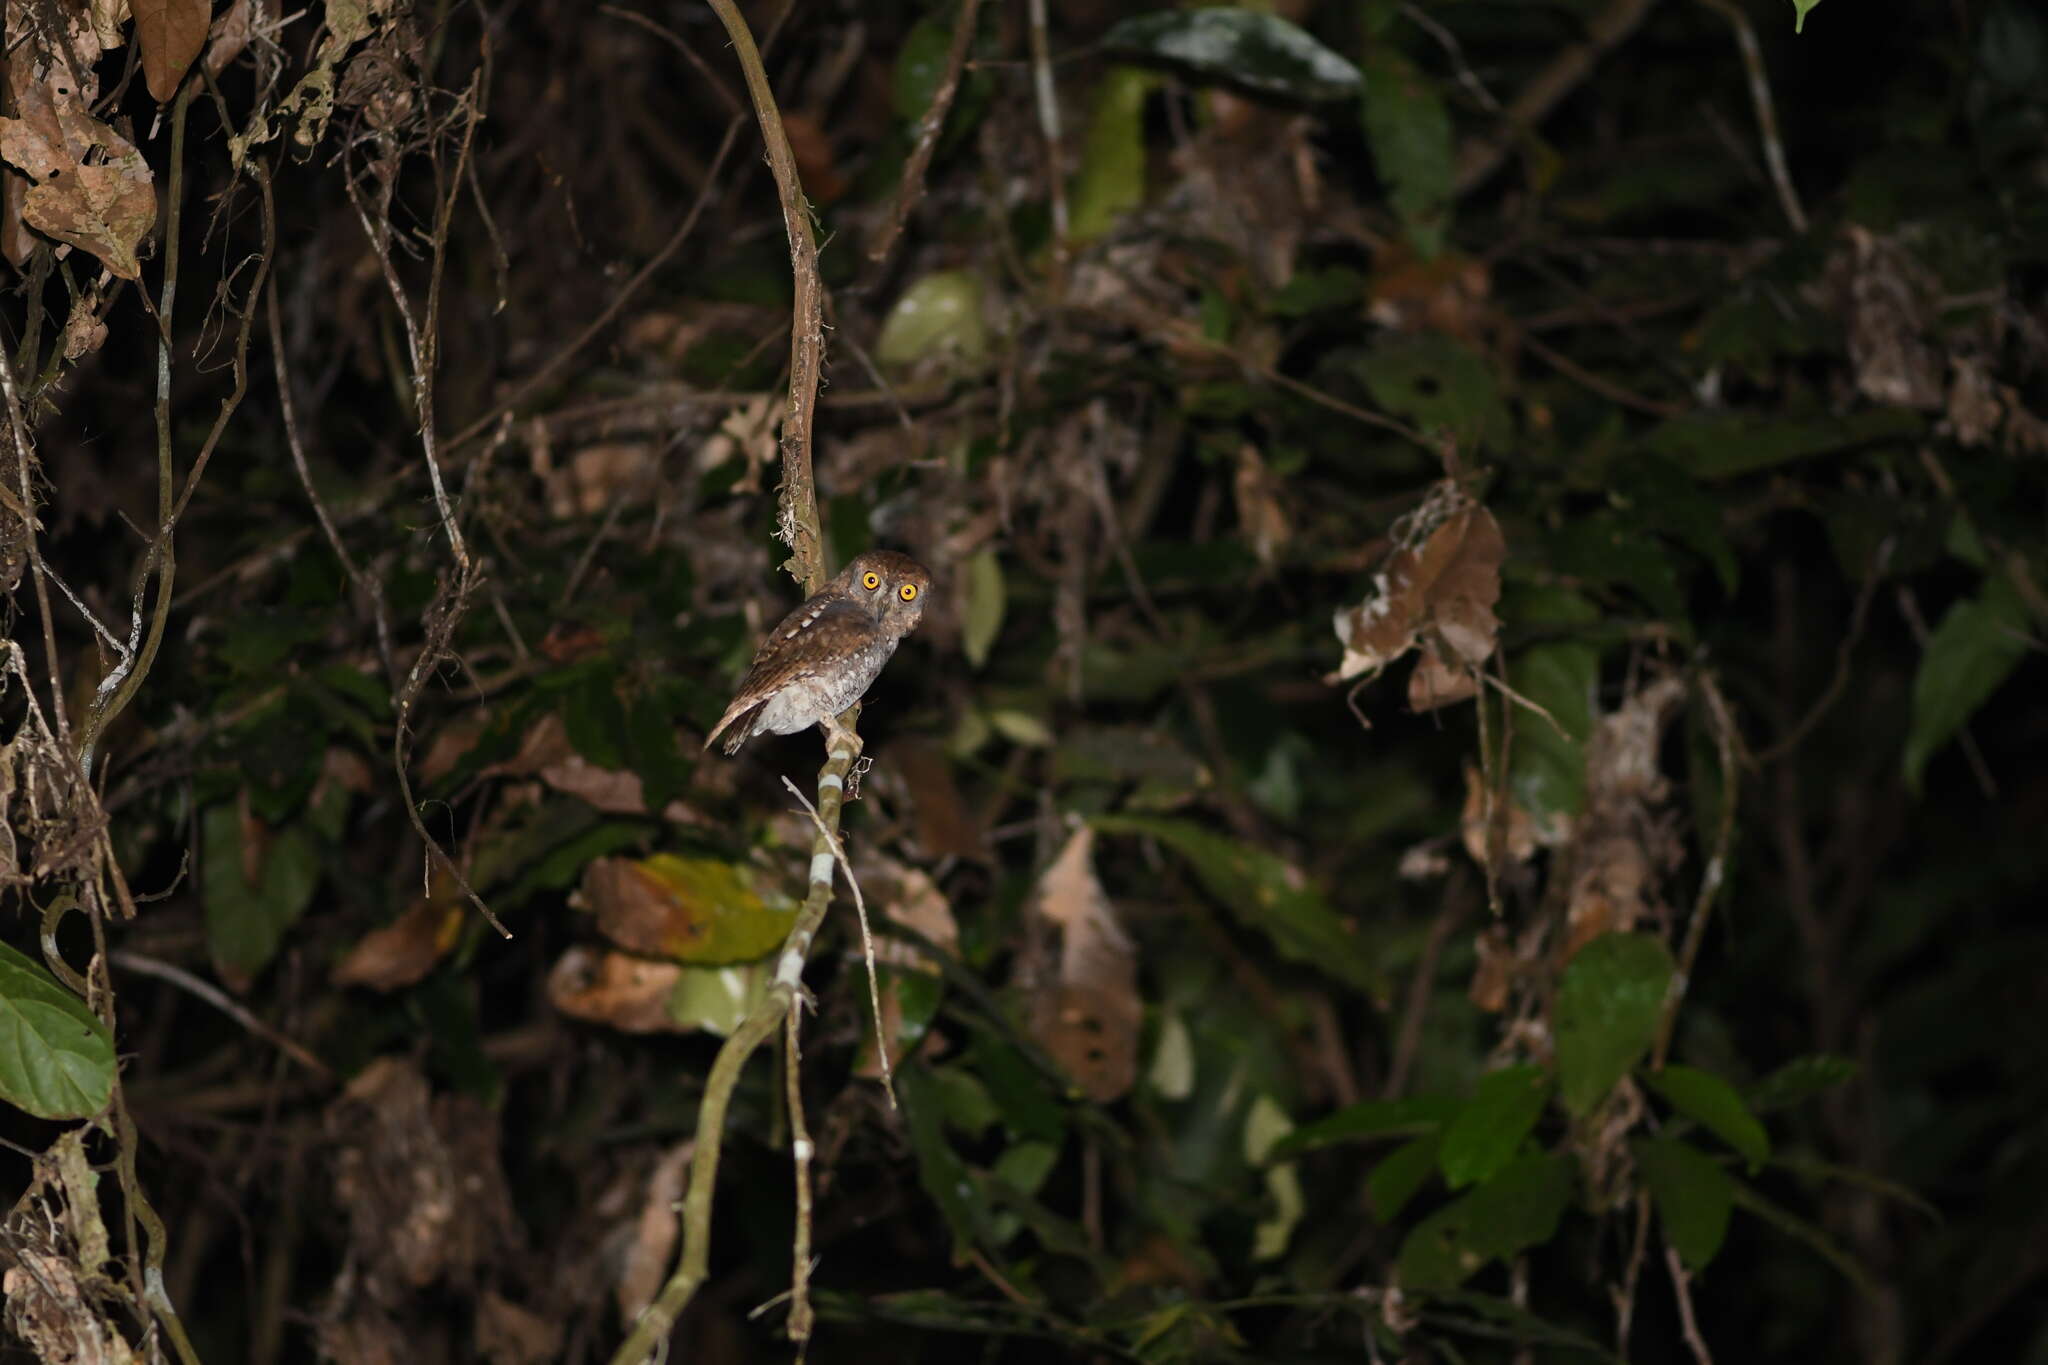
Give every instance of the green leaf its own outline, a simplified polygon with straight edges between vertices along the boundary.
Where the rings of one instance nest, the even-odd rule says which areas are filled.
[[[1568,1111],[1579,1118],[1589,1114],[1647,1051],[1653,1040],[1674,968],[1668,949],[1657,938],[1635,933],[1606,933],[1588,942],[1565,967],[1553,1015],[1561,1094]]]
[[[668,1016],[682,1026],[702,1029],[721,1037],[729,1036],[766,995],[770,976],[765,963],[719,966],[685,965],[670,990],[666,1005]]]
[[[1795,11],[1795,34],[1803,33],[1803,25],[1805,17],[1820,4],[1822,0],[1791,0]]]
[[[1723,1244],[1733,1206],[1735,1182],[1718,1164],[1695,1148],[1677,1140],[1645,1139],[1632,1144],[1638,1166],[1656,1204],[1664,1235],[1688,1268],[1695,1271],[1705,1268]]]
[[[944,1095],[923,1067],[910,1067],[896,1074],[896,1084],[901,1093],[909,1142],[918,1165],[920,1184],[943,1215],[958,1248],[966,1249],[988,1239],[992,1230],[989,1210],[978,1197],[968,1167],[945,1137],[946,1107]]]
[[[1433,259],[1442,248],[1454,182],[1454,140],[1450,117],[1439,88],[1394,47],[1375,43],[1367,56],[1363,108],[1365,129],[1380,178],[1390,186],[1389,201],[1420,256]]]
[[[1243,8],[1217,7],[1161,11],[1124,20],[1104,35],[1103,44],[1108,50],[1172,64],[1199,79],[1226,82],[1260,92],[1306,101],[1336,100],[1357,96],[1365,82],[1357,67],[1292,23],[1273,14]]]
[[[1369,1203],[1375,1217],[1384,1225],[1391,1225],[1436,1169],[1440,1138],[1436,1133],[1431,1133],[1413,1139],[1397,1148],[1375,1165],[1366,1182]]]
[[[1798,460],[1839,452],[1870,443],[1919,435],[1925,430],[1925,419],[1908,408],[1876,408],[1841,418],[1797,419],[1728,412],[1687,415],[1669,420],[1649,435],[1647,449],[1672,460],[1696,479],[1709,480],[1734,477]]]
[[[1512,434],[1512,422],[1499,397],[1492,371],[1480,355],[1445,334],[1433,331],[1385,338],[1366,351],[1353,353],[1356,371],[1377,404],[1412,420],[1427,431],[1446,431],[1466,449],[1504,444]]]
[[[989,340],[983,312],[983,286],[980,276],[970,269],[936,271],[914,280],[891,308],[875,344],[876,359],[884,366],[901,367],[928,360],[954,361],[963,369],[976,369],[989,358]]]
[[[627,724],[625,708],[616,691],[615,674],[608,662],[602,667],[587,667],[563,698],[561,712],[567,739],[579,755],[598,768],[617,770],[626,767]]]
[[[201,849],[203,864],[202,902],[209,949],[219,971],[232,982],[247,983],[271,961],[289,927],[303,914],[320,879],[319,855],[307,833],[295,826],[275,832],[261,850],[256,883],[248,881],[243,819],[235,803],[227,802],[208,808],[201,819]]]
[[[104,1023],[78,998],[53,977],[44,966],[0,942],[0,1099],[35,1117],[45,1119],[81,1119],[96,1115],[109,1101],[115,1070],[114,1044]]]
[[[995,549],[991,547],[978,551],[966,565],[967,603],[962,632],[962,649],[971,667],[979,669],[986,663],[991,647],[1000,633],[1006,609],[1006,587],[1000,559]]]
[[[1732,1146],[1753,1166],[1769,1159],[1770,1147],[1767,1134],[1733,1087],[1718,1075],[1688,1067],[1672,1065],[1648,1074],[1647,1081],[1680,1113],[1695,1120]]]
[[[1573,1190],[1573,1168],[1569,1159],[1558,1154],[1524,1157],[1501,1169],[1490,1179],[1422,1221],[1405,1238],[1399,1257],[1400,1282],[1405,1289],[1432,1291],[1454,1288],[1492,1258],[1509,1258],[1552,1237]]]
[[[1463,1110],[1458,1100],[1439,1096],[1423,1096],[1398,1100],[1373,1100],[1356,1102],[1297,1129],[1275,1149],[1275,1157],[1289,1156],[1340,1142],[1381,1137],[1403,1137],[1435,1131]]]
[[[1268,935],[1284,957],[1318,967],[1334,977],[1376,995],[1384,993],[1381,977],[1366,955],[1364,945],[1299,869],[1268,852],[1214,833],[1192,822],[1128,815],[1097,816],[1094,826],[1103,833],[1144,835],[1156,839],[1187,858],[1204,887],[1247,925]]]
[[[752,866],[705,858],[686,858],[660,853],[630,866],[648,882],[650,892],[663,897],[660,944],[628,944],[640,952],[654,947],[675,961],[699,965],[724,965],[755,961],[774,951],[784,942],[796,917],[796,905],[757,875]]]
[[[1785,1063],[1751,1089],[1748,1099],[1749,1108],[1756,1113],[1765,1113],[1787,1108],[1852,1079],[1859,1070],[1858,1064],[1851,1059],[1829,1054],[1813,1054]]]
[[[2026,609],[2004,574],[1987,577],[1979,596],[1953,605],[1928,640],[1915,679],[1912,697],[1912,718],[1903,756],[1905,781],[1917,794],[1926,763],[2013,672],[2028,650]]]
[[[1743,1182],[1731,1178],[1733,1201],[1735,1205],[1755,1215],[1787,1235],[1803,1243],[1825,1259],[1866,1295],[1874,1295],[1874,1286],[1860,1264],[1820,1229],[1768,1199]]]
[[[1510,685],[1523,697],[1544,710],[1551,719],[1522,710],[1516,712],[1509,778],[1512,795],[1541,825],[1552,826],[1575,815],[1583,808],[1585,795],[1585,744],[1593,729],[1599,654],[1595,646],[1571,640],[1554,640],[1517,651],[1509,665]],[[1501,618],[1520,629],[1587,625],[1599,620],[1598,610],[1575,593],[1555,588],[1517,589],[1502,603]]]
[[[1521,1065],[1498,1069],[1481,1076],[1474,1095],[1443,1132],[1439,1163],[1448,1185],[1454,1190],[1487,1180],[1511,1160],[1541,1114],[1551,1084],[1548,1075],[1536,1065]]]
[[[1075,243],[1087,242],[1107,231],[1122,214],[1142,204],[1146,185],[1146,161],[1143,122],[1143,104],[1158,78],[1134,68],[1116,67],[1107,72],[1101,81],[1083,148],[1080,166],[1070,192],[1069,239]]]

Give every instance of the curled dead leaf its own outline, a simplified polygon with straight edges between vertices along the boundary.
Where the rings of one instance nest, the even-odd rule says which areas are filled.
[[[93,254],[112,273],[128,280],[140,277],[139,246],[154,226],[157,204],[152,172],[137,149],[107,125],[92,117],[80,91],[64,76],[53,72],[45,79],[15,88],[17,117],[0,119],[0,158],[20,169],[33,183],[22,200],[22,221],[40,233]]]
[[[330,980],[338,986],[362,986],[385,993],[410,986],[425,978],[457,941],[465,916],[459,890],[451,897],[418,900],[394,922],[365,934],[332,970]]]
[[[176,95],[180,82],[203,46],[211,24],[211,0],[129,0],[148,90],[159,103],[167,103]]]
[[[550,972],[546,988],[551,1005],[565,1015],[632,1033],[688,1032],[692,1027],[675,1020],[668,1007],[671,993],[684,972],[680,964],[651,961],[610,950],[578,946],[566,952]]]
[[[1421,642],[1426,646],[1425,677],[1411,684],[1410,701],[1421,710],[1474,694],[1476,683],[1461,674],[1484,663],[1494,652],[1499,623],[1493,609],[1498,600],[1506,544],[1492,515],[1447,480],[1439,484],[1396,533],[1396,547],[1375,576],[1375,591],[1364,603],[1338,609],[1332,623],[1345,652],[1339,669],[1325,680],[1334,683],[1383,669]]]
[[[1105,1104],[1125,1094],[1136,1080],[1142,1007],[1136,981],[1136,947],[1121,926],[1092,865],[1093,830],[1085,826],[1075,831],[1058,857],[1040,878],[1034,911],[1061,929],[1061,953],[1057,982],[1034,1002],[1031,1032],[1092,1099]]]

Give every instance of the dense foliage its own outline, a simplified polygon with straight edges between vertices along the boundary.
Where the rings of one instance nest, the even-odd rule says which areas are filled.
[[[683,1302],[668,1360],[853,1360],[2048,1361],[2048,1083],[2035,1039],[2048,865],[2048,17],[2026,0],[1790,5],[1729,0],[1282,0],[1237,9],[1033,0],[422,4],[409,0],[6,0],[0,562],[9,591],[0,675],[2,1358],[53,1360],[629,1362]],[[861,760],[817,776],[813,733],[700,753],[758,639],[819,573],[877,545],[914,553],[934,578],[926,617],[866,699]],[[812,948],[806,891],[829,875],[838,895]]]

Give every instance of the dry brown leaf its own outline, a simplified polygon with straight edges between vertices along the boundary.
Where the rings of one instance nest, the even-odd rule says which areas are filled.
[[[538,1365],[560,1359],[562,1324],[505,1299],[494,1291],[486,1290],[478,1302],[475,1320],[476,1353],[489,1365]]]
[[[1529,861],[1540,842],[1533,816],[1508,794],[1491,792],[1479,768],[1468,763],[1464,769],[1466,798],[1461,817],[1461,836],[1466,851],[1473,861],[1483,867],[1487,865],[1489,844],[1494,845],[1508,862],[1518,864]],[[1489,816],[1496,830],[1489,831]]]
[[[1107,1104],[1127,1092],[1136,1079],[1142,1004],[1137,991],[1136,948],[1119,923],[1092,866],[1093,829],[1085,826],[1075,831],[1056,860],[1041,877],[1035,900],[1036,912],[1061,928],[1059,980],[1034,1003],[1032,1034],[1095,1101]]]
[[[208,74],[216,77],[246,49],[258,27],[271,21],[270,0],[232,0],[228,7],[214,19],[209,32],[204,65]]]
[[[1511,937],[1503,927],[1494,924],[1479,934],[1476,945],[1478,959],[1467,995],[1476,1008],[1489,1013],[1497,1013],[1506,1007],[1516,964]]]
[[[1576,825],[1566,865],[1572,869],[1567,901],[1567,931],[1560,950],[1565,961],[1587,942],[1605,932],[1629,930],[1661,913],[1658,892],[1662,877],[1682,860],[1682,849],[1671,823],[1660,812],[1671,790],[1657,763],[1664,730],[1686,691],[1682,678],[1665,675],[1637,691],[1600,721],[1586,747],[1586,809]]]
[[[204,44],[211,23],[210,0],[130,0],[147,87],[158,103],[168,103],[176,94],[180,83]]]
[[[1439,484],[1396,535],[1396,548],[1375,577],[1375,594],[1362,603],[1338,609],[1332,623],[1345,652],[1339,669],[1325,680],[1335,683],[1382,669],[1412,649],[1425,634],[1431,636],[1438,660],[1433,673],[1411,689],[1411,700],[1454,690],[1446,680],[1453,663],[1476,669],[1493,654],[1499,625],[1492,608],[1498,600],[1506,544],[1491,514],[1448,481]]]
[[[1408,699],[1411,710],[1420,713],[1468,699],[1476,694],[1479,686],[1475,670],[1469,667],[1455,668],[1445,663],[1434,641],[1426,639],[1422,641],[1417,663],[1409,678]]]
[[[385,993],[415,984],[426,976],[456,943],[466,914],[458,889],[452,897],[418,900],[393,923],[371,931],[358,941],[333,969],[329,978],[337,986],[362,986]]]
[[[909,800],[918,844],[924,856],[933,860],[950,856],[987,862],[989,854],[981,822],[967,803],[954,776],[953,765],[940,745],[924,739],[891,743],[884,766],[901,779],[901,789]]]
[[[90,0],[88,8],[88,21],[100,49],[111,50],[122,46],[125,40],[123,26],[130,14],[129,0]]]
[[[88,106],[66,76],[53,74],[44,81],[16,86],[16,117],[0,119],[0,158],[20,169],[33,183],[22,200],[22,221],[47,236],[91,253],[113,274],[128,279],[139,278],[138,246],[155,224],[156,196],[151,170],[135,147],[88,113]]]
[[[1859,391],[1875,402],[1924,409],[1938,409],[1943,405],[1942,356],[1928,338],[1938,314],[1939,281],[1906,245],[1907,231],[1884,236],[1852,223],[1846,227],[1847,247],[1830,261],[1818,291],[1847,318],[1849,353]]]
[[[669,1274],[680,1230],[676,1209],[684,1194],[695,1147],[694,1141],[680,1143],[665,1152],[647,1178],[631,1245],[613,1292],[622,1323],[632,1324],[653,1300]]]
[[[651,961],[614,951],[577,946],[565,953],[548,975],[548,999],[557,1010],[572,1017],[634,1033],[687,1032],[692,1027],[672,1019],[668,1007],[669,997],[684,969],[677,963]]]
[[[1280,482],[1271,472],[1257,448],[1247,443],[1240,448],[1234,483],[1236,507],[1241,533],[1251,545],[1260,563],[1268,568],[1273,567],[1281,548],[1291,539],[1292,530],[1280,496]]]
[[[1417,257],[1403,244],[1393,244],[1377,254],[1368,288],[1368,317],[1378,325],[1401,330],[1441,332],[1469,341],[1479,340],[1490,320],[1490,280],[1485,262],[1447,250],[1428,260]]]

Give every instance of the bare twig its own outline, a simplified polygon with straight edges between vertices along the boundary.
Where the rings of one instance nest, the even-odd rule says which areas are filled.
[[[1051,62],[1046,0],[1029,0],[1029,30],[1036,109],[1045,146],[1048,186],[1052,220],[1054,261],[1065,261],[1069,231],[1069,218],[1062,163],[1062,131]]]
[[[795,1183],[795,1223],[792,1241],[792,1273],[787,1331],[792,1341],[805,1342],[811,1336],[815,1314],[807,1291],[813,1266],[812,1250],[813,1216],[811,1165],[816,1150],[805,1121],[801,1090],[801,1055],[800,1044],[801,996],[785,1015],[785,1076]]]
[[[882,1080],[892,1108],[896,1107],[891,1068],[882,1016],[873,940],[861,890],[850,861],[836,832],[825,823],[817,809],[785,775],[783,783],[803,807],[833,857],[844,871],[855,901],[869,981]]]
[[[869,254],[870,263],[879,265],[887,259],[924,190],[925,177],[960,85],[963,68],[976,28],[980,0],[962,0],[948,50],[946,67],[931,103],[917,124],[916,141],[902,171],[895,210]],[[1042,24],[1042,0],[1035,0],[1034,24]],[[1034,28],[1034,45],[1043,40],[1042,26]]]
[[[1713,848],[1705,867],[1687,931],[1665,999],[1652,1053],[1651,1066],[1654,1071],[1664,1067],[1674,1032],[1676,1016],[1696,964],[1713,904],[1725,879],[1734,832],[1741,776],[1738,766],[1738,734],[1732,712],[1711,674],[1701,673],[1695,686],[1708,709],[1721,772],[1721,807]]]
[[[1596,63],[1638,27],[1657,0],[1611,0],[1607,7],[1588,22],[1586,39],[1562,50],[1514,99],[1500,128],[1462,148],[1453,191],[1459,198],[1486,183],[1500,167],[1523,132],[1541,122],[1556,105],[1589,76]]]
[[[333,1081],[333,1070],[302,1045],[273,1028],[217,987],[175,964],[127,950],[115,950],[109,955],[112,965],[169,982],[225,1014],[246,1030],[270,1043],[323,1080]]]
[[[1414,973],[1380,1098],[1398,1099],[1406,1088],[1420,1046],[1429,1003],[1436,990],[1436,975],[1442,953],[1473,906],[1473,899],[1459,879],[1453,876],[1445,886],[1442,903],[1427,936]]]
[[[684,1206],[684,1249],[680,1263],[653,1304],[648,1307],[611,1360],[611,1365],[642,1365],[661,1343],[708,1274],[711,1217],[726,1114],[745,1061],[783,1024],[800,999],[802,970],[831,900],[835,855],[822,830],[813,845],[808,893],[782,949],[768,990],[722,1045],[712,1065],[701,1100],[692,1175]],[[836,831],[843,804],[846,777],[860,746],[853,730],[859,711],[858,704],[839,718],[840,736],[832,741],[818,781],[817,814],[825,829]]]
[[[1712,1357],[1700,1332],[1690,1294],[1691,1275],[1684,1267],[1675,1248],[1666,1247],[1665,1260],[1670,1274],[1679,1311],[1683,1337],[1693,1355],[1696,1365],[1712,1365]]]
[[[622,286],[605,308],[566,344],[494,406],[443,442],[448,451],[465,446],[488,430],[558,372],[562,366],[611,325],[622,309],[691,236],[712,197],[712,190],[736,142],[742,123],[738,116],[728,126],[707,175],[704,188],[667,242]]]
[[[1786,218],[1795,232],[1803,234],[1808,230],[1808,220],[1795,187],[1792,183],[1775,114],[1774,102],[1755,29],[1745,14],[1730,0],[1700,0],[1703,4],[1723,16],[1734,29],[1748,79],[1751,100],[1757,119],[1769,176]]]
[[[1646,1258],[1651,1218],[1650,1198],[1647,1192],[1638,1192],[1635,1203],[1636,1216],[1632,1249],[1621,1287],[1611,1290],[1616,1310],[1616,1355],[1625,1362],[1629,1357],[1628,1343],[1631,1336],[1636,1296],[1641,1270]]]
[[[1880,545],[1867,570],[1852,611],[1850,623],[1838,641],[1835,671],[1828,685],[1801,719],[1769,748],[1755,757],[1758,766],[1766,766],[1787,756],[1803,742],[1845,691],[1850,677],[1852,656],[1865,631],[1876,588],[1887,570],[1897,543],[1897,536],[1888,536]]]
[[[1444,50],[1451,60],[1458,81],[1482,108],[1493,113],[1502,113],[1502,106],[1471,68],[1455,35],[1434,19],[1420,5],[1404,0],[1400,7],[1401,13],[1431,36]]]

